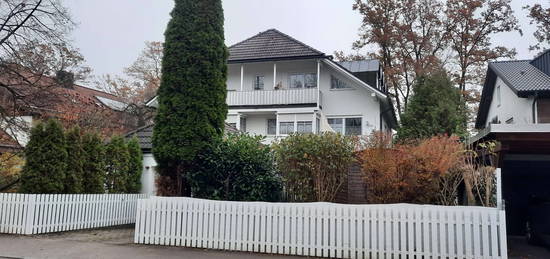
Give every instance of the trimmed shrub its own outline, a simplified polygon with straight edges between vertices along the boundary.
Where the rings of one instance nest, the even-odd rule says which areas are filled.
[[[244,134],[228,135],[222,142],[205,152],[199,155],[196,166],[188,175],[188,180],[191,186],[192,193],[193,197],[221,200],[244,201],[275,201],[279,200],[281,187],[280,179],[277,174],[275,168],[272,154],[269,147],[261,143],[262,138],[250,136]]]
[[[135,136],[127,142],[127,146],[129,154],[129,170],[127,192],[130,193],[139,193],[141,188],[141,176],[143,169],[143,155],[137,138]]]
[[[65,193],[74,194],[84,193],[83,182],[84,174],[83,170],[85,157],[84,156],[84,149],[83,151],[81,132],[79,127],[75,127],[70,130],[66,132],[66,137],[67,162],[67,167],[65,183]]]
[[[30,139],[25,149],[25,154],[26,162],[21,175],[21,186],[18,192],[25,193],[32,193],[55,194],[63,193],[65,189],[65,179],[67,167],[67,155],[65,138],[62,126],[56,120],[49,120],[46,124],[40,123],[32,129]]]
[[[130,166],[130,155],[126,144],[124,140],[121,136],[114,136],[106,147],[105,157],[106,171],[105,183],[106,189],[108,193],[126,193],[127,191]]]
[[[335,201],[336,195],[346,180],[348,170],[354,159],[354,154],[355,142],[352,138],[335,133],[325,133],[321,134],[295,134],[288,137],[273,145],[273,150],[275,151],[276,163],[283,177],[284,189],[288,200],[293,201],[324,201],[331,202]]]
[[[83,169],[83,193],[92,194],[98,194],[105,193],[105,147],[98,133],[86,133],[82,138],[83,152],[84,156]]]

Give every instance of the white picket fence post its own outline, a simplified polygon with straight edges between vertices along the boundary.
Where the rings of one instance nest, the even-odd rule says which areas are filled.
[[[154,198],[138,200],[134,243],[177,246],[294,255],[339,258],[385,258],[389,257],[444,258],[507,258],[505,212],[496,208],[399,204],[389,205],[349,205],[326,203],[275,203],[215,201],[187,198]]]
[[[111,226],[135,223],[137,200],[149,197],[144,194],[26,194],[0,193],[0,233],[17,234],[26,234],[26,235],[92,228]]]

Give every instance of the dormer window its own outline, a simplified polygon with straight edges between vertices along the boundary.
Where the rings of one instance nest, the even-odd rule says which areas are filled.
[[[264,90],[264,78],[266,77],[262,76],[256,76],[254,82],[254,90]]]

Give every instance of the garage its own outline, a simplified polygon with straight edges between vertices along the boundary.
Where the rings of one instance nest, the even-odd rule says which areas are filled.
[[[502,186],[503,198],[505,202],[508,235],[525,235],[526,221],[530,200],[536,197],[550,197],[550,156],[540,155],[518,155],[510,154],[505,156],[502,165]],[[550,220],[550,215],[545,216]]]

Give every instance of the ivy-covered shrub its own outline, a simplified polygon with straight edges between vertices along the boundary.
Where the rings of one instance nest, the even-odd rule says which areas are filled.
[[[187,177],[190,184],[193,197],[222,200],[243,201],[276,201],[280,198],[281,183],[276,171],[273,161],[273,157],[269,147],[261,143],[262,138],[250,136],[244,134],[228,135],[220,144],[214,146],[207,151],[199,155],[198,161]]]
[[[325,133],[321,134],[294,134],[272,145],[275,153],[277,167],[282,176],[287,200],[292,201],[322,201],[333,202],[338,192],[346,180],[347,173],[354,159],[355,142],[352,138],[335,133]]]

